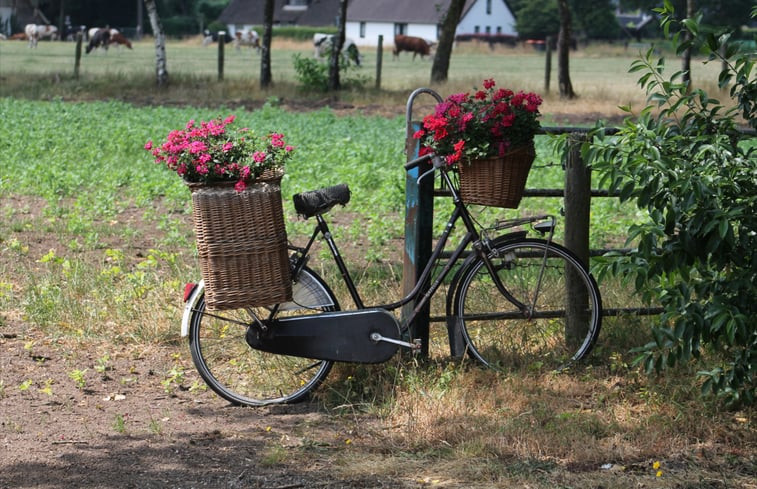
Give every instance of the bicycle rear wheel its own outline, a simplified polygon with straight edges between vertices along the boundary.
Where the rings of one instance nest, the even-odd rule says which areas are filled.
[[[463,272],[455,293],[454,311],[470,354],[485,365],[497,369],[520,368],[560,370],[587,355],[594,345],[601,326],[601,296],[595,281],[572,252],[559,245],[538,239],[523,239],[515,241],[497,243],[488,257],[508,294],[503,294],[496,286],[482,259],[473,260]]]
[[[302,400],[324,380],[332,366],[332,362],[268,353],[251,348],[246,339],[246,333],[253,323],[253,314],[262,319],[268,317],[270,313],[266,308],[256,308],[215,311],[206,311],[204,295],[196,301],[190,321],[189,338],[191,355],[198,372],[212,390],[233,404],[255,406],[296,402]],[[279,315],[299,315],[338,310],[339,306],[336,298],[326,283],[312,270],[304,267],[293,284],[293,302],[281,305]]]

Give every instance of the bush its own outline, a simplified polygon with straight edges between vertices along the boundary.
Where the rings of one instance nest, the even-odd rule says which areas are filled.
[[[303,56],[298,53],[292,56],[297,79],[304,89],[308,91],[328,91],[329,66],[327,62],[331,55],[327,53],[323,60],[319,60]],[[340,80],[342,88],[348,89],[353,88],[360,88],[367,82],[368,77],[355,72],[359,67],[353,63],[352,64],[346,56],[340,56]]]
[[[668,79],[663,77],[664,59],[655,59],[651,48],[630,70],[643,73],[638,83],[649,95],[649,103],[637,117],[628,117],[618,135],[610,140],[599,137],[586,154],[611,189],[619,192],[621,200],[634,200],[639,208],[648,211],[649,221],[630,227],[629,239],[638,239],[638,248],[628,256],[615,258],[607,263],[605,270],[635,279],[635,287],[648,301],[662,304],[664,311],[653,331],[653,340],[639,351],[638,361],[649,373],[698,359],[704,367],[700,373],[703,394],[720,394],[730,403],[754,403],[757,365],[757,164],[754,145],[744,144],[736,123],[739,116],[753,128],[757,127],[756,110],[757,82],[752,71],[755,62],[728,41],[730,36],[702,35],[697,19],[676,20],[669,0],[659,10],[663,31],[672,34],[673,45],[679,55],[689,48],[702,50],[710,59],[724,62],[719,81],[721,89],[731,86],[730,95],[737,105],[729,109],[702,90],[694,90],[676,73]]]

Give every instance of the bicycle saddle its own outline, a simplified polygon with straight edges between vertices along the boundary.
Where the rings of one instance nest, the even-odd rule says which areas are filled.
[[[300,193],[293,196],[294,205],[297,213],[307,219],[316,215],[324,214],[337,204],[345,205],[349,202],[351,194],[347,184],[340,184],[335,186]]]

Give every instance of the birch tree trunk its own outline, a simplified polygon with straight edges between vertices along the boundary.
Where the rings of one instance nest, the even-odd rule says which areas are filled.
[[[272,38],[272,31],[274,7],[274,0],[266,0],[264,7],[264,19],[261,52],[260,88],[264,88],[269,87],[272,83],[271,63],[270,56],[270,50]]]
[[[340,0],[339,5],[338,32],[332,43],[332,47],[329,62],[328,91],[335,91],[341,88],[339,68],[340,55],[345,41],[347,0]]]
[[[558,82],[560,98],[576,99],[576,95],[573,89],[569,69],[569,55],[572,33],[572,29],[571,16],[567,0],[558,0],[560,19],[560,28],[558,36]]]
[[[465,2],[465,0],[452,0],[442,22],[442,26],[440,36],[432,66],[430,79],[431,83],[440,83],[447,81],[451,54],[454,42],[456,29],[460,19]]]
[[[155,41],[156,57],[156,80],[159,87],[167,85],[168,79],[167,62],[165,48],[165,36],[161,22],[157,12],[157,8],[154,0],[144,0],[150,21]]]

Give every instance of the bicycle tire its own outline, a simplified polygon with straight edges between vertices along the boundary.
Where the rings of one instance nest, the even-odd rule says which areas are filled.
[[[190,320],[189,341],[192,358],[196,368],[207,385],[218,395],[236,405],[258,406],[299,402],[303,400],[320,385],[330,371],[333,362],[282,355],[265,352],[251,348],[245,339],[247,330],[252,321],[249,309],[240,309],[217,311],[206,314],[204,294],[197,301]],[[329,287],[317,274],[305,266],[293,283],[293,301],[281,306],[279,314],[298,315],[339,310],[338,301]],[[267,318],[270,312],[264,308],[251,308],[261,318]]]
[[[495,241],[488,256],[508,294],[503,294],[498,290],[482,258],[473,259],[461,273],[455,292],[454,310],[468,353],[484,365],[499,370],[525,368],[529,370],[561,370],[586,356],[594,346],[601,327],[601,295],[595,280],[574,254],[562,246],[539,239],[518,239],[513,241]],[[538,284],[539,292],[532,314],[528,312],[529,298],[533,299]],[[546,264],[541,275],[542,263]]]

